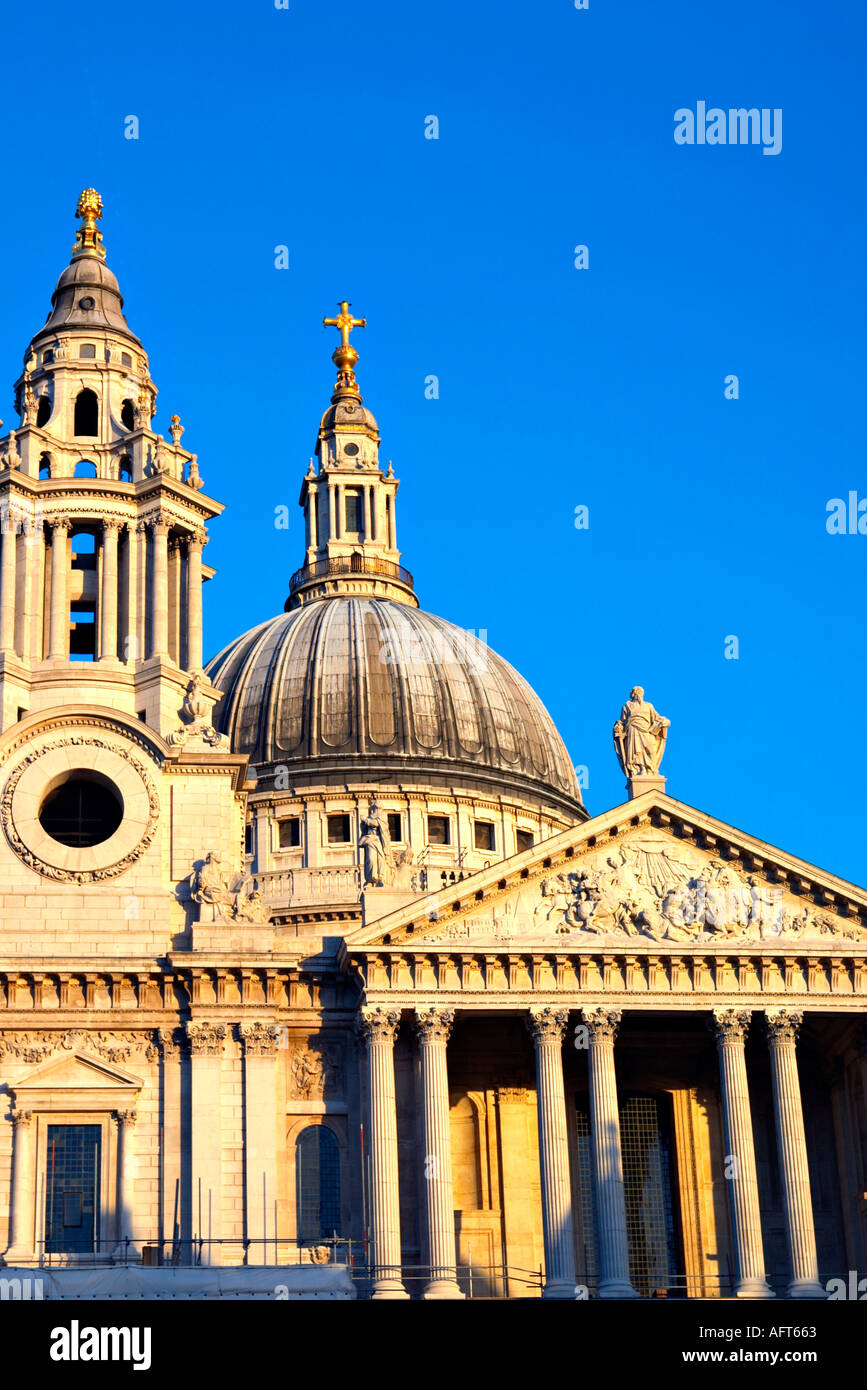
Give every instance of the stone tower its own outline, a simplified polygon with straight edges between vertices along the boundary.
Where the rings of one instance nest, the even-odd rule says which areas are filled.
[[[147,353],[127,323],[117,280],[106,264],[100,221],[103,208],[99,194],[90,188],[80,195],[76,214],[81,219],[70,262],[57,283],[47,321],[31,340],[14,393],[20,426],[0,441],[0,512],[3,532],[0,559],[0,732],[29,713],[75,701],[137,716],[161,734],[175,728],[186,675],[202,666],[202,581],[214,573],[201,562],[208,520],[220,514],[222,506],[204,494],[195,456],[181,447],[182,425],[172,415],[169,442],[151,429],[157,391],[150,375]]]

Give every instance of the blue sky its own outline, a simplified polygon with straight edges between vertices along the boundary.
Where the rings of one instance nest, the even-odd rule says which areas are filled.
[[[90,183],[103,192],[107,251],[160,390],[157,428],[178,411],[210,493],[228,505],[206,553],[220,573],[206,589],[207,652],[281,609],[303,547],[300,509],[290,532],[274,529],[274,507],[295,502],[333,379],[333,334],[320,321],[345,296],[370,325],[358,336],[360,382],[401,480],[397,536],[424,607],[478,631],[528,678],[552,712],[575,762],[588,768],[587,806],[597,812],[624,799],[610,728],[633,682],[673,721],[664,766],[670,794],[843,876],[867,882],[867,607],[867,536],[828,536],[825,504],[854,490],[865,498],[865,8],[851,0],[733,0],[727,6],[594,0],[581,12],[568,0],[540,4],[291,0],[285,12],[267,1],[106,8],[98,22],[55,0],[33,12],[19,6],[4,14],[4,93],[0,148],[7,179],[1,415],[14,424],[10,388],[71,247],[77,192]],[[697,104],[783,109],[783,150],[674,144],[674,111]],[[589,270],[574,269],[573,247],[589,246]],[[289,246],[289,270],[274,269],[274,247]],[[740,399],[723,398],[727,374],[739,376]],[[427,115],[439,117],[439,140],[424,139]],[[139,117],[139,139],[124,139],[126,116]],[[439,377],[439,400],[424,398],[427,375]],[[589,507],[589,529],[575,530],[577,505]],[[724,659],[726,637],[739,638],[739,659]]]

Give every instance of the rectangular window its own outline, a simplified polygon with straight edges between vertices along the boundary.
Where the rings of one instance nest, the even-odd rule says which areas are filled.
[[[82,601],[72,604],[70,614],[70,659],[74,661],[94,661],[96,657],[96,637],[95,604]]]
[[[495,845],[494,824],[486,821],[474,821],[474,844],[476,849],[490,852],[494,851]]]
[[[45,1184],[45,1248],[47,1253],[86,1253],[99,1249],[99,1224],[102,1132],[100,1125],[48,1125],[47,1138]]]
[[[387,816],[389,836],[392,841],[401,843],[403,839],[402,832],[402,818],[400,813],[389,812]]]
[[[345,495],[345,529],[347,533],[361,533],[361,494],[356,491],[347,491]]]
[[[527,830],[517,829],[516,834],[517,852],[521,853],[532,848],[534,843],[534,837],[533,832]]]
[[[279,821],[279,845],[281,849],[299,847],[301,842],[300,831],[300,817],[292,817]]]
[[[327,815],[327,831],[329,844],[346,844],[351,842],[350,816],[347,812]]]
[[[252,855],[254,851],[254,828],[252,824],[245,826],[245,854]]]
[[[89,344],[83,344],[80,348],[80,358],[85,359],[95,359],[96,355],[96,349],[95,345]]]
[[[450,829],[450,822],[448,816],[428,815],[428,842],[432,845],[447,845],[451,844]]]

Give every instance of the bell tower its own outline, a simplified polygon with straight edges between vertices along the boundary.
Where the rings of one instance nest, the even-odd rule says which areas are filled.
[[[287,611],[319,598],[342,594],[386,598],[418,607],[411,574],[401,566],[397,545],[395,500],[399,484],[390,464],[384,472],[379,463],[380,436],[376,419],[364,405],[354,370],[359,354],[348,338],[354,327],[366,327],[366,320],[352,317],[349,301],[340,301],[338,316],[323,319],[323,325],[337,327],[342,339],[332,356],[338,372],[330,406],[320,423],[314,456],[302,484],[300,502],[305,514],[306,563],[291,579]]]
[[[27,713],[72,702],[103,705],[139,717],[162,734],[174,728],[188,675],[202,666],[202,583],[214,573],[203,561],[207,522],[224,508],[203,493],[196,457],[181,446],[183,429],[178,415],[171,416],[168,441],[152,429],[157,394],[145,349],[127,324],[118,282],[107,265],[101,230],[102,201],[95,189],[85,189],[77,204],[78,229],[70,262],[57,283],[46,322],[31,340],[14,390],[19,426],[0,439],[0,732]]]

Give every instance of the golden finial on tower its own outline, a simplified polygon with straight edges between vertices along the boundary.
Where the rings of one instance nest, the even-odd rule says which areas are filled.
[[[335,388],[335,394],[360,396],[353,368],[358,360],[358,352],[349,341],[349,335],[354,327],[366,327],[366,318],[354,318],[349,311],[351,306],[348,301],[339,301],[338,305],[340,312],[338,316],[323,319],[323,326],[335,326],[341,334],[341,342],[332,355],[332,359],[338,369],[338,376]]]
[[[82,225],[78,229],[73,250],[73,259],[85,255],[95,255],[105,260],[105,250],[103,244],[103,237],[96,224],[102,217],[103,208],[101,196],[96,189],[89,188],[81,191],[76,210],[76,216],[82,219]]]

